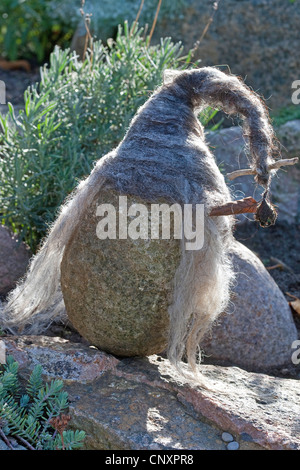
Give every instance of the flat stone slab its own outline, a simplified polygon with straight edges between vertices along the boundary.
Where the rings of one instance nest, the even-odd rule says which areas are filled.
[[[56,338],[24,336],[24,337],[3,337],[7,352],[20,361],[21,371],[26,374],[38,361],[42,365],[45,379],[60,378],[65,381],[65,390],[69,393],[71,423],[75,428],[85,430],[87,434],[85,445],[89,449],[139,450],[192,449],[223,450],[229,445],[221,438],[224,432],[230,433],[241,449],[274,449],[279,450],[300,449],[300,390],[298,381],[247,372],[237,367],[224,367],[204,364],[201,369],[207,388],[200,387],[188,377],[187,365],[182,364],[184,375],[180,374],[166,359],[156,355],[143,358],[128,358],[120,360],[103,352]],[[71,370],[74,365],[74,376]]]
[[[49,379],[60,379],[67,383],[70,382],[85,383],[89,382],[102,375],[105,371],[115,368],[119,361],[113,356],[93,348],[81,344],[73,343],[58,337],[36,336],[21,336],[17,337],[6,337],[4,341],[6,348],[6,354],[12,355],[19,364],[22,371],[27,369],[31,371],[37,364],[41,364],[43,368],[43,375]]]

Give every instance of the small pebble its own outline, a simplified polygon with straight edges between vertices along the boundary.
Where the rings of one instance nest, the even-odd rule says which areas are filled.
[[[227,432],[223,432],[222,435],[222,440],[225,442],[230,442],[234,440],[233,436],[229,433]]]
[[[227,449],[230,450],[237,450],[239,449],[239,445],[238,442],[234,441],[230,442],[227,445]]]

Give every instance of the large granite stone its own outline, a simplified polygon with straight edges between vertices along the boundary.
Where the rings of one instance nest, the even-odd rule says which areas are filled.
[[[111,203],[118,210],[119,198],[118,193],[101,191],[89,208],[74,235],[66,247],[61,266],[61,285],[68,317],[73,325],[83,337],[99,348],[110,353],[123,356],[146,355],[162,352],[167,345],[169,322],[168,306],[172,298],[172,288],[171,283],[180,260],[180,247],[179,240],[156,240],[130,239],[100,240],[96,234],[96,227],[100,219],[96,215],[96,209],[99,203]],[[128,197],[128,208],[133,203],[146,202],[134,197]],[[150,214],[150,203],[147,207]],[[119,229],[117,224],[117,234]]]
[[[235,242],[231,251],[235,270],[237,276],[228,313],[222,314],[205,338],[201,344],[205,354],[212,360],[224,364],[235,365],[256,371],[279,367],[285,364],[291,364],[291,348],[293,343],[298,337],[296,328],[289,305],[283,294],[263,264],[255,254],[239,242]]]

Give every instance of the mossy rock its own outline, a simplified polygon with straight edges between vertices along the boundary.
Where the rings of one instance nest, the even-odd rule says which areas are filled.
[[[180,241],[172,239],[168,240],[138,239],[99,239],[96,234],[96,228],[100,219],[96,216],[97,205],[110,202],[117,210],[119,202],[119,193],[106,190],[99,193],[80,222],[76,231],[66,247],[61,265],[61,286],[69,320],[83,337],[100,349],[119,356],[143,356],[161,352],[166,348],[168,340],[169,322],[168,308],[172,300],[172,284],[180,259]],[[149,215],[151,205],[136,197],[127,196],[128,208],[134,203],[142,203],[147,206]]]

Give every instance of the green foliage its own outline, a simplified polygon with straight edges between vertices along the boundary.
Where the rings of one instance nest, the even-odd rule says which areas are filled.
[[[85,12],[92,15],[91,20],[91,29],[92,33],[96,38],[105,40],[110,37],[114,37],[115,32],[118,24],[122,24],[125,19],[130,25],[134,21],[139,10],[141,0],[100,0],[86,0],[84,7]],[[158,21],[162,27],[170,21],[182,19],[184,10],[189,4],[188,0],[162,0],[160,7]],[[140,14],[139,21],[140,25],[144,25],[148,24],[150,30],[158,5],[158,0],[145,0]],[[57,9],[60,13],[60,16],[66,17],[70,11],[73,12],[73,18],[76,19],[76,8],[74,4],[74,0],[64,0],[63,4],[58,0],[53,0],[54,3],[60,3]],[[84,31],[83,24],[80,29]]]
[[[29,448],[39,450],[72,450],[82,447],[83,441],[85,435],[84,431],[62,430],[59,432],[53,428],[53,419],[61,416],[63,411],[68,408],[68,393],[62,390],[63,384],[62,380],[54,380],[47,384],[43,384],[42,377],[42,369],[40,365],[36,365],[30,376],[26,387],[23,391],[18,376],[18,363],[10,356],[7,357],[7,363],[0,370],[0,429],[2,435],[10,436],[14,436]]]
[[[64,44],[69,41],[72,35],[72,29],[63,18],[58,18],[51,7],[51,0],[1,0],[0,5],[0,45],[1,55],[6,58],[11,60],[15,60],[19,58],[26,59],[36,58],[40,64],[49,54],[55,44]]]
[[[3,57],[11,60],[22,59],[34,59],[40,63],[48,57],[55,45],[68,47],[78,24],[84,29],[84,25],[80,13],[81,0],[23,0],[0,0],[0,50]],[[92,15],[92,32],[95,37],[105,40],[113,34],[118,24],[126,19],[131,23],[135,18],[139,8],[139,0],[106,0],[96,1],[86,0],[85,9],[87,13]],[[186,5],[186,0],[163,0],[159,15],[159,19],[178,17]],[[141,22],[152,24],[157,5],[157,0],[147,0],[142,8]]]
[[[93,52],[83,61],[79,61],[75,54],[57,47],[51,55],[49,66],[45,65],[41,70],[41,82],[27,90],[24,95],[25,109],[16,117],[11,103],[7,117],[0,117],[0,158],[0,192],[1,206],[0,221],[8,225],[35,250],[40,240],[45,234],[48,224],[53,221],[58,207],[75,186],[78,180],[90,173],[93,163],[117,145],[122,139],[131,119],[137,110],[147,99],[150,93],[161,83],[163,71],[167,68],[183,68],[189,65],[189,56],[182,58],[182,49],[180,44],[173,44],[170,38],[161,39],[161,44],[149,47],[143,29],[130,30],[126,22],[123,29],[119,27],[117,38],[106,46],[101,42],[94,43]]]
[[[278,126],[282,125],[291,120],[293,120],[300,119],[300,106],[298,105],[290,105],[292,106],[283,107],[274,113],[271,113],[272,122],[274,126]]]
[[[222,117],[216,124],[212,125],[210,125],[211,121],[214,119],[217,114],[219,110],[218,109],[214,109],[208,106],[208,107],[204,109],[198,117],[201,123],[204,127],[209,127],[210,131],[214,131],[218,129],[221,125],[223,121]]]

